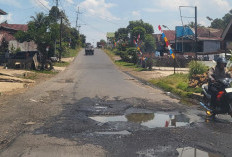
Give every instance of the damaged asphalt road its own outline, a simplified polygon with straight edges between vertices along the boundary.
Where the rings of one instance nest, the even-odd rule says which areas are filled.
[[[31,89],[27,92],[1,101],[0,110],[0,156],[13,157],[18,156],[22,157],[41,156],[124,156],[133,156],[149,157],[153,156],[164,157],[194,156],[194,152],[198,157],[212,157],[231,156],[232,138],[232,129],[231,125],[232,119],[228,116],[219,116],[215,122],[205,118],[205,112],[198,106],[187,106],[180,103],[178,99],[172,98],[166,95],[162,91],[150,87],[144,84],[117,70],[117,69],[106,55],[100,50],[95,50],[95,56],[85,56],[83,50],[78,56],[72,64],[65,70],[50,80],[43,83]]]

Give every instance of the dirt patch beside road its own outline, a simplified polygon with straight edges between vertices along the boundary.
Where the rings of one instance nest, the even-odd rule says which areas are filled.
[[[46,80],[52,77],[57,73],[62,71],[65,70],[66,67],[54,67],[54,72],[49,73],[51,72],[46,73],[33,71],[10,69],[4,69],[4,67],[2,66],[0,66],[0,91],[1,95],[9,95],[16,94],[22,92],[23,92],[28,88]],[[71,58],[62,58],[62,61],[70,63],[71,62],[74,60],[74,57],[69,57]]]

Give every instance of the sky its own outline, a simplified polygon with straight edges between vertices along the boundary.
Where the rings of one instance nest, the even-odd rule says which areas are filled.
[[[207,15],[213,19],[221,18],[232,9],[232,0],[58,0],[60,9],[64,10],[69,19],[72,27],[76,27],[76,21],[78,9],[79,7],[78,25],[80,25],[80,33],[85,35],[87,38],[87,42],[94,44],[101,39],[106,40],[106,32],[114,32],[121,28],[126,28],[130,21],[139,20],[141,19],[145,22],[151,24],[154,28],[155,33],[160,33],[158,29],[158,25],[165,25],[170,29],[174,30],[176,26],[186,25],[193,21],[194,21],[195,11],[194,7],[197,6],[197,19],[199,24],[206,26],[210,26],[210,21],[206,19]],[[36,13],[43,12],[47,15],[50,8],[56,4],[56,0],[0,0],[0,8],[9,14],[0,17],[0,22],[7,20],[9,24],[27,24],[31,20],[30,16],[35,16]],[[188,7],[180,7],[178,6],[190,6]],[[182,19],[180,15],[184,16]],[[191,17],[189,18],[184,18],[185,17]]]

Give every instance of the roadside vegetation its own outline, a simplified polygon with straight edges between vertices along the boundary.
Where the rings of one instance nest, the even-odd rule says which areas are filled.
[[[196,61],[191,61],[189,64],[189,73],[187,74],[175,74],[165,77],[158,79],[150,80],[149,82],[165,90],[165,91],[174,93],[180,96],[185,98],[189,98],[193,96],[194,93],[201,93],[202,91],[201,87],[202,83],[207,82],[207,79],[201,80],[200,78],[206,74],[208,70],[208,67],[207,67],[201,63],[200,63]],[[192,87],[191,82],[197,82],[195,86],[193,86]]]
[[[141,67],[141,66],[134,64],[135,63],[126,62],[120,59],[121,60],[115,60],[115,58],[119,55],[116,55],[113,51],[108,49],[104,49],[104,50],[115,64],[120,67],[123,67],[130,68],[135,71],[145,71],[146,69]]]
[[[143,22],[142,20],[137,20],[139,21],[130,21],[128,26],[125,28],[120,28],[114,33],[115,37],[109,39],[110,43],[112,43],[111,45],[107,46],[105,46],[106,42],[104,40],[100,40],[100,42],[99,42],[103,47],[107,49],[106,51],[108,55],[112,58],[114,58],[114,56],[119,56],[121,60],[115,62],[117,65],[130,67],[136,69],[140,71],[145,70],[152,70],[152,67],[154,62],[152,58],[152,56],[154,53],[156,48],[155,41],[155,40],[152,35],[154,32],[153,26],[151,24]]]
[[[62,61],[60,62],[56,62],[55,61],[54,66],[61,67],[65,67],[69,65],[71,63]]]
[[[28,29],[26,32],[22,31],[19,31],[14,35],[17,41],[22,42],[29,41],[33,41],[36,43],[38,51],[42,54],[41,64],[42,70],[46,68],[45,62],[51,57],[58,57],[60,62],[62,57],[75,57],[82,46],[83,48],[86,42],[86,38],[82,33],[81,35],[76,28],[72,28],[68,19],[65,12],[61,11],[54,5],[50,10],[48,15],[41,12],[36,14],[35,16],[31,16],[31,20],[28,23]],[[63,24],[59,23],[60,19],[63,19]],[[60,38],[61,36],[61,40],[59,40]]]

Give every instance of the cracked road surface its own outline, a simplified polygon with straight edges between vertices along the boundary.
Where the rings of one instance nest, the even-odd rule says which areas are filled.
[[[162,157],[182,157],[187,156],[212,157],[231,156],[232,136],[231,118],[228,116],[219,116],[216,121],[206,120],[204,111],[196,106],[189,106],[181,104],[178,99],[170,97],[160,90],[146,85],[118,70],[108,57],[102,50],[96,49],[94,56],[85,56],[82,50],[72,64],[64,71],[60,73],[53,78],[30,89],[26,93],[20,94],[6,98],[1,98],[0,109],[0,157],[37,157],[44,156],[59,157],[64,156],[70,157],[74,156],[95,157],[109,156],[132,157],[136,156],[147,157],[155,156]]]

